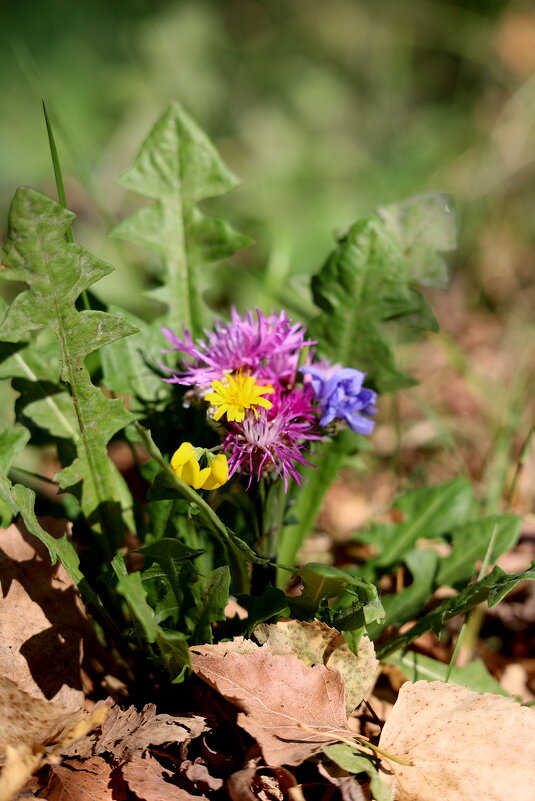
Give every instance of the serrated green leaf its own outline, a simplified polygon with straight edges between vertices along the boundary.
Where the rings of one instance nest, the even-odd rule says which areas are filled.
[[[112,561],[112,566],[117,580],[116,587],[118,592],[125,600],[135,622],[140,637],[149,643],[157,645],[162,662],[173,680],[177,678],[185,666],[189,665],[189,653],[185,639],[181,633],[165,629],[158,624],[155,613],[147,601],[147,593],[143,585],[141,573],[137,571],[128,574],[122,553],[116,555]]]
[[[211,623],[225,620],[225,608],[228,602],[231,577],[228,565],[223,565],[213,570],[202,583],[200,598],[195,608],[188,615],[194,626],[191,644],[212,643],[213,637]]]
[[[422,680],[431,681],[445,681],[449,665],[413,651],[402,654],[398,653],[388,656],[385,661],[400,668],[408,679],[413,682]],[[462,685],[475,692],[509,695],[500,684],[487,670],[483,660],[476,659],[466,665],[459,667],[453,666],[449,673],[448,681],[452,683]]]
[[[197,492],[179,479],[162,460],[161,465],[164,469],[158,473],[148,494],[148,499],[154,501],[158,500],[181,499],[188,500],[197,508],[200,519],[205,527],[211,532],[240,559],[262,564],[270,560],[257,556],[251,548],[224,524],[214,511]]]
[[[380,322],[414,310],[400,249],[375,214],[355,223],[340,241],[318,274],[313,277],[311,286],[314,302],[322,311],[312,322],[309,328],[310,335],[319,342],[317,348],[319,354],[345,366],[353,366],[366,371],[380,392],[411,385],[413,382],[397,369],[391,348],[380,328]]]
[[[7,475],[13,461],[16,457],[24,448],[29,438],[29,434],[28,430],[21,426],[17,426],[13,428],[7,428],[0,429],[0,473]]]
[[[496,566],[491,573],[483,579],[465,588],[455,596],[445,601],[431,612],[427,614],[406,632],[378,649],[377,655],[379,659],[383,659],[398,650],[406,648],[409,644],[422,634],[429,631],[439,634],[444,623],[457,615],[465,613],[486,600],[491,607],[497,603],[520,582],[526,580],[535,580],[535,565],[525,571],[513,574],[508,574]]]
[[[448,585],[457,589],[465,585],[474,575],[476,561],[484,558],[489,541],[494,537],[494,544],[490,558],[491,563],[495,562],[502,554],[514,547],[520,535],[521,521],[519,517],[510,515],[492,516],[467,524],[452,531],[453,545],[452,553],[441,561],[437,577],[437,585]]]
[[[17,419],[30,420],[40,428],[59,438],[76,441],[77,421],[71,395],[65,391],[64,386],[44,380],[30,380],[18,378],[12,378],[12,386],[19,394],[15,404]]]
[[[249,637],[257,626],[277,616],[289,616],[290,611],[288,605],[288,599],[283,591],[269,584],[261,596],[254,596],[240,593],[236,595],[236,600],[248,613],[247,619],[243,621],[243,626],[238,630],[237,634]]]
[[[75,441],[77,437],[78,426],[71,398],[64,385],[59,384],[60,365],[59,356],[59,346],[56,338],[51,331],[43,329],[32,337],[32,341],[15,343],[4,342],[0,343],[0,379],[11,378],[13,387],[20,395],[15,404],[16,414],[32,421],[40,428],[50,432],[54,436]]]
[[[296,572],[304,586],[302,593],[297,596],[288,597],[288,601],[293,615],[300,619],[312,618],[317,612],[319,604],[324,600],[339,596],[349,588],[353,591],[360,589],[365,593],[365,599],[374,600],[370,595],[370,591],[376,598],[376,593],[370,590],[371,585],[366,581],[356,577],[345,571],[329,565],[320,563],[309,563],[297,569]],[[367,601],[363,600],[363,605]]]
[[[424,286],[443,288],[448,282],[447,268],[441,253],[455,250],[457,243],[457,222],[453,198],[449,195],[432,193],[413,197],[403,202],[380,207],[376,210],[387,230],[397,242],[406,260],[408,274],[411,280]]]
[[[168,538],[164,538],[145,546],[136,551],[156,561],[161,569],[161,574],[149,569],[143,571],[142,578],[145,582],[148,577],[152,578],[164,576],[174,594],[177,612],[181,610],[184,597],[181,578],[182,562],[192,559],[201,554],[202,550],[191,548],[176,539]],[[161,614],[162,610],[160,606],[158,612]]]
[[[377,567],[382,569],[398,564],[413,547],[418,539],[423,537],[432,539],[448,532],[453,528],[465,523],[470,515],[473,502],[472,484],[462,477],[447,481],[437,486],[412,489],[397,498],[392,508],[404,514],[402,523],[376,525],[365,531],[359,531],[355,538],[366,543],[373,543],[380,554],[367,565],[367,570]]]
[[[382,602],[386,616],[384,622],[372,624],[369,629],[370,637],[375,640],[385,628],[391,625],[398,627],[407,621],[415,618],[421,611],[425,603],[432,593],[436,584],[436,574],[439,561],[438,555],[432,551],[421,549],[416,549],[405,555],[405,563],[411,572],[413,579],[412,584],[402,591],[382,596]]]
[[[204,552],[201,550],[192,548],[175,539],[169,538],[163,538],[155,542],[142,547],[134,552],[141,553],[157,561],[162,564],[164,560],[171,559],[176,560],[192,559]]]
[[[28,531],[39,539],[47,548],[52,565],[59,559],[69,577],[78,588],[84,598],[98,608],[102,607],[99,599],[80,570],[80,561],[74,545],[68,538],[66,534],[59,538],[54,537],[44,530],[39,523],[34,511],[35,493],[30,489],[19,484],[12,484],[7,477],[0,472],[0,499],[6,503],[14,514],[20,514]]]
[[[225,193],[236,187],[239,182],[226,167],[205,134],[178,104],[173,103],[150,132],[131,167],[120,176],[119,181],[130,190],[154,199],[156,204],[142,208],[113,228],[112,235],[130,240],[161,254],[164,265],[165,302],[168,306],[168,325],[177,332],[183,325],[196,335],[201,334],[203,313],[200,282],[200,268],[221,259],[250,244],[251,240],[235,231],[226,222],[205,217],[196,206],[199,201]]]
[[[78,458],[58,475],[60,486],[77,494],[87,519],[107,535],[100,540],[105,544],[120,541],[122,525],[119,512],[124,495],[121,480],[107,455],[107,444],[110,438],[132,419],[120,401],[107,398],[92,383],[84,361],[96,349],[138,330],[124,318],[98,311],[78,312],[75,304],[80,293],[111,271],[111,267],[92,256],[79,245],[66,243],[64,235],[74,216],[49,198],[31,189],[19,189],[16,193],[10,211],[8,236],[5,247],[5,268],[2,272],[2,278],[24,282],[29,287],[17,295],[8,310],[0,328],[0,339],[11,343],[27,339],[28,332],[46,328],[52,330],[58,340],[60,349],[60,379],[69,385],[79,429],[77,443]]]
[[[452,233],[444,197],[439,195],[412,199],[396,206],[383,207],[378,213],[357,221],[339,240],[338,244],[311,283],[313,298],[321,313],[313,320],[309,330],[313,338],[318,340],[317,352],[337,363],[363,369],[380,392],[412,385],[414,381],[397,368],[391,347],[382,327],[385,322],[394,320],[423,328],[427,326],[436,329],[436,321],[422,295],[415,293],[411,283],[435,286],[444,284],[444,264],[436,252],[452,248]]]
[[[13,461],[16,457],[23,449],[29,438],[29,431],[23,427],[16,426],[15,428],[5,428],[0,431],[0,475],[7,476]],[[9,493],[9,483],[4,486],[4,492],[0,491],[0,527],[8,526],[19,511],[13,502],[12,498],[8,497]]]
[[[134,335],[118,339],[102,350],[100,355],[103,374],[103,383],[110,391],[129,397],[129,409],[134,413],[142,410],[147,402],[163,401],[169,394],[170,386],[163,381],[156,366],[165,343],[161,330],[161,324],[157,321],[146,323],[131,313],[123,312],[117,307],[111,306],[109,312],[116,313],[121,312],[139,330]]]

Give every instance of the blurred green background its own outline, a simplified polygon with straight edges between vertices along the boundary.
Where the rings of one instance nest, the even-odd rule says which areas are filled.
[[[147,132],[171,99],[181,101],[206,131],[242,182],[240,189],[210,204],[210,211],[221,214],[258,243],[219,273],[215,295],[222,306],[229,295],[242,306],[251,299],[266,306],[276,303],[277,289],[298,274],[316,272],[331,245],[333,232],[379,205],[429,190],[452,192],[462,213],[461,245],[457,262],[470,277],[468,288],[476,302],[503,313],[532,309],[534,264],[535,12],[533,5],[493,0],[451,2],[376,0],[96,0],[89,2],[27,0],[23,3],[1,3],[3,37],[0,172],[3,222],[15,186],[26,183],[56,196],[40,100],[45,97],[53,120],[71,207],[80,215],[75,234],[84,245],[119,268],[97,291],[139,313],[149,309],[142,293],[156,267],[152,256],[103,237],[107,228],[137,204],[114,180],[129,163]]]

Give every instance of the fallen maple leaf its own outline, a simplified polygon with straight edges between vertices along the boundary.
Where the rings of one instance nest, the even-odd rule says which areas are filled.
[[[133,706],[123,711],[116,705],[112,706],[100,728],[63,750],[62,754],[84,758],[108,753],[118,759],[131,759],[135,756],[141,756],[152,745],[161,745],[165,743],[186,743],[198,736],[207,729],[205,719],[197,716],[181,717],[164,714],[156,714],[155,704],[147,704],[140,713]]]
[[[165,776],[172,777],[172,773],[164,768],[157,760],[149,756],[144,758],[137,757],[121,766],[122,774],[131,791],[140,799],[144,801],[198,801],[207,798],[203,795],[192,795],[182,788],[165,780]]]
[[[307,666],[296,656],[279,656],[272,654],[266,645],[260,646],[236,637],[232,642],[191,647],[192,668],[203,679],[244,712],[238,715],[238,723],[256,739],[268,764],[274,766],[297,765],[318,751],[324,744],[353,737],[353,733],[348,726],[345,710],[345,689],[339,673],[322,665]],[[236,652],[244,648],[244,642],[248,642],[246,653]]]
[[[345,688],[346,696],[346,711],[348,715],[361,703],[374,682],[378,665],[373,644],[367,636],[362,636],[359,643],[358,654],[354,654],[349,648],[340,632],[317,620],[310,622],[292,620],[275,624],[262,624],[254,630],[254,635],[260,643],[266,643],[272,654],[283,655],[294,654],[307,665],[322,664],[339,672]]]
[[[382,731],[379,748],[412,763],[404,765],[389,761],[392,789],[396,801],[470,801],[475,798],[487,801],[525,801],[533,797],[535,782],[535,715],[532,709],[520,705],[511,698],[496,695],[471,692],[464,687],[445,683],[420,681],[415,683],[405,683]]]

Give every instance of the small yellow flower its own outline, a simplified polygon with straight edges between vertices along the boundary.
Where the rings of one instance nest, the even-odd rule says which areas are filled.
[[[228,479],[228,465],[226,456],[222,454],[214,455],[202,448],[194,448],[190,442],[184,442],[173,455],[171,461],[171,467],[176,475],[187,484],[195,489],[213,490],[223,485]],[[200,469],[199,460],[205,454],[208,463],[206,467]]]
[[[219,420],[225,413],[229,422],[240,422],[244,420],[246,410],[250,408],[258,418],[257,405],[267,409],[272,407],[272,402],[261,396],[275,391],[271,385],[257,385],[255,377],[239,372],[233,375],[226,376],[226,383],[215,380],[211,384],[213,391],[205,394],[205,399],[212,404],[219,407],[214,414],[214,420]]]

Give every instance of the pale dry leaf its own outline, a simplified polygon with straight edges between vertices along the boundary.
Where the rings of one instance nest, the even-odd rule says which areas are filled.
[[[503,696],[471,692],[464,687],[440,682],[405,682],[382,732],[378,747],[413,764],[408,767],[389,760],[393,795],[397,801],[471,801],[476,798],[492,801],[525,801],[534,797],[535,775],[535,712]]]
[[[254,630],[254,635],[259,642],[266,645],[272,653],[279,655],[296,654],[306,665],[322,664],[339,672],[346,690],[346,711],[348,715],[361,703],[374,683],[378,665],[373,644],[367,636],[361,636],[357,655],[350,650],[340,632],[317,620],[310,622],[292,620],[273,624],[262,624]]]
[[[268,764],[276,767],[284,765],[297,765],[315,753],[325,744],[343,738],[352,737],[345,711],[344,686],[339,673],[321,665],[307,666],[296,656],[279,656],[271,654],[266,648],[257,646],[246,653],[235,653],[232,642],[215,645],[191,646],[192,669],[227,699],[244,711],[238,715],[238,723],[256,739]]]
[[[0,758],[5,747],[19,743],[37,743],[46,745],[58,742],[70,731],[81,718],[83,714],[82,709],[72,710],[66,710],[51,702],[35,698],[22,690],[12,681],[4,676],[0,676]]]
[[[46,750],[39,745],[18,742],[15,746],[7,745],[5,749],[4,763],[0,773],[0,801],[11,801],[17,795],[41,764]]]
[[[0,674],[17,677],[18,686],[35,697],[53,701],[65,708],[79,708],[84,701],[82,664],[84,639],[93,644],[94,637],[78,591],[59,562],[52,567],[46,547],[26,530],[21,522],[0,530],[0,628],[2,635],[0,642]],[[50,518],[41,518],[40,523],[55,536],[60,536],[66,532],[67,521],[54,521]]]
[[[115,793],[111,783],[111,776],[112,768],[101,757],[97,757],[81,761],[75,760],[67,760],[60,765],[52,765],[46,784],[39,791],[42,797],[51,801],[119,801],[120,796]],[[127,795],[122,795],[123,800]]]
[[[198,801],[207,798],[203,795],[192,795],[184,789],[168,781],[164,777],[171,777],[172,773],[164,768],[157,760],[150,756],[143,758],[137,757],[121,766],[121,771],[125,781],[130,789],[137,797],[146,801]]]
[[[111,707],[101,727],[88,736],[66,748],[63,752],[69,756],[87,757],[108,753],[119,759],[129,759],[136,755],[141,755],[152,745],[161,745],[165,743],[186,743],[198,736],[207,729],[205,719],[197,716],[187,717],[177,717],[165,714],[156,714],[156,706],[148,703],[140,713],[133,706],[123,711],[117,704]]]
[[[180,770],[192,784],[194,784],[196,789],[202,790],[217,790],[221,788],[224,782],[221,778],[212,776],[209,771],[206,765],[202,763],[201,759],[197,758],[195,761],[186,760],[180,765]]]

